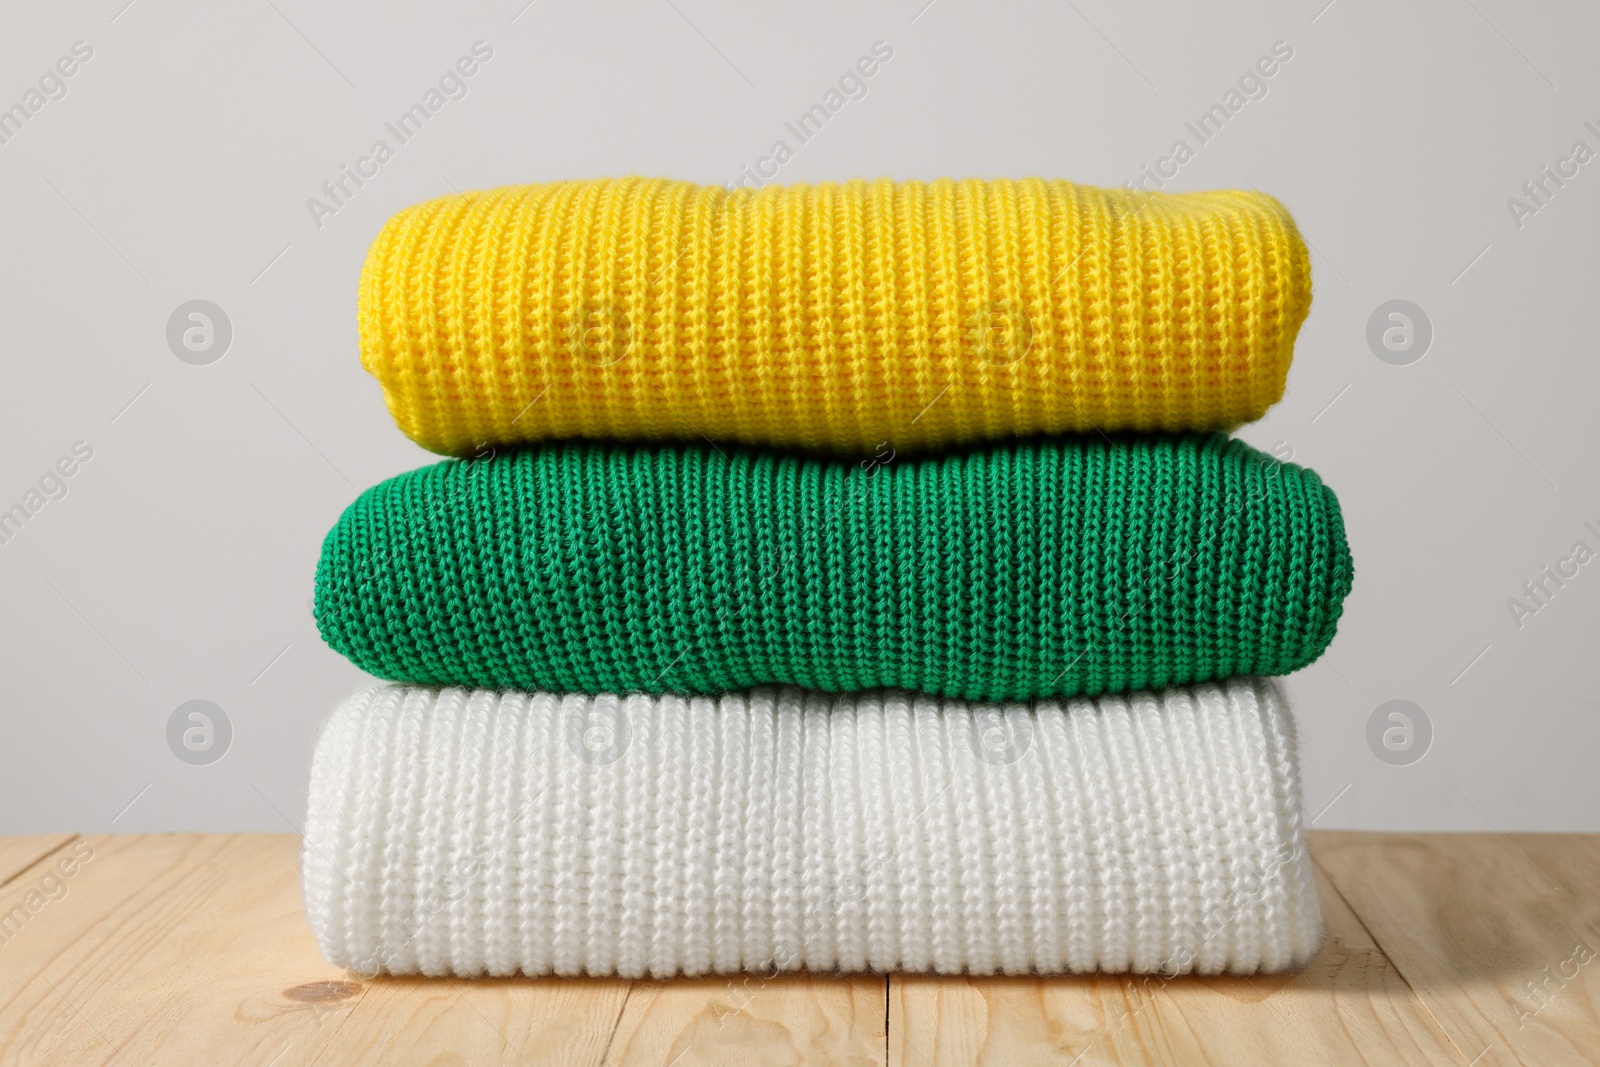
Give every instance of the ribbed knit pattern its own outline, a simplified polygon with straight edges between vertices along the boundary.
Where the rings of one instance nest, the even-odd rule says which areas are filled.
[[[1353,574],[1337,501],[1315,474],[1218,435],[1084,437],[996,446],[943,458],[864,466],[730,448],[570,445],[515,451],[482,462],[450,461],[400,475],[361,494],[327,536],[317,576],[316,615],[326,642],[372,675],[414,683],[567,692],[714,692],[780,682],[837,692],[896,687],[979,700],[1094,694],[1298,669],[1318,657],[1330,640]]]
[[[821,184],[734,191],[676,181],[632,178],[530,185],[446,197],[401,211],[371,247],[360,285],[362,361],[381,383],[399,428],[429,450],[466,456],[494,444],[579,438],[740,442],[818,448],[863,457],[885,443],[898,451],[1058,431],[1215,429],[1255,420],[1278,400],[1311,294],[1308,252],[1286,210],[1269,196],[1234,191],[1169,195],[1037,179]]]
[[[1272,971],[1305,964],[1321,941],[1320,909],[1304,842],[1292,718],[1271,682],[1244,679],[1151,695],[985,707],[892,691],[844,697],[775,688],[711,698],[586,696],[384,687],[356,694],[333,715],[315,750],[303,852],[305,911],[330,962],[368,973],[658,976],[740,971],[903,971],[948,973]]]

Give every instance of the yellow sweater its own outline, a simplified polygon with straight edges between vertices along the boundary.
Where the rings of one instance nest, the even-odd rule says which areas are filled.
[[[380,381],[395,420],[410,438],[436,453],[471,454],[489,446],[563,438],[712,441],[811,448],[860,457],[1047,432],[1224,428],[1259,418],[1282,394],[1295,336],[1310,307],[1307,250],[1286,210],[1270,196],[1234,191],[1170,195],[1088,187],[1055,180],[877,181],[732,191],[670,180],[629,178],[523,186],[445,197],[404,210],[389,221],[370,250],[360,285],[360,328],[363,363]]]

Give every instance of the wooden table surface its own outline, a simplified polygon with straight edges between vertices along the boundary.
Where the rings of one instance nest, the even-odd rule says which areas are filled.
[[[184,835],[0,838],[0,1064],[315,1064],[848,1065],[1065,1064],[1600,1064],[1600,836],[1319,833],[1311,835],[1331,934],[1321,955],[1301,974],[1272,977],[1174,980],[1126,976],[1050,979],[973,979],[906,976],[715,978],[672,981],[359,979],[321,961],[300,911],[295,838],[287,835]]]

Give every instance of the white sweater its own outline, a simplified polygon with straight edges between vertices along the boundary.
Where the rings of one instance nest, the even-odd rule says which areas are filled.
[[[337,708],[315,748],[303,854],[305,909],[323,952],[332,963],[369,973],[667,976],[742,971],[899,971],[986,974],[1087,972],[1250,973],[1304,965],[1321,942],[1321,914],[1304,840],[1293,723],[1280,691],[1268,680],[1237,679],[1227,683],[1088,700],[988,706],[895,691],[839,696],[778,687],[716,697],[582,696],[379,686],[354,695]]]

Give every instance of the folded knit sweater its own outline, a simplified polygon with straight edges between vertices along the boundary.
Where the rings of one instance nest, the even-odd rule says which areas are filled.
[[[556,691],[716,692],[778,682],[838,692],[892,686],[976,700],[1024,699],[1157,687],[1248,674],[1283,674],[1312,662],[1330,642],[1353,573],[1337,501],[1314,473],[1213,435],[1048,438],[919,461],[856,465],[730,448],[561,445],[421,468],[370,488],[349,507],[325,540],[316,580],[315,614],[326,642],[372,675],[413,683]]]
[[[328,960],[363,973],[691,976],[710,972],[839,971],[1248,973],[1304,965],[1321,941],[1320,909],[1304,838],[1292,716],[1268,681],[1237,678],[1224,684],[1089,700],[982,706],[895,691],[841,697],[782,688],[696,698],[377,688],[354,695],[331,718],[315,748],[304,837],[303,872],[306,915]]]
[[[360,286],[360,349],[402,431],[431,451],[470,456],[487,445],[574,438],[737,442],[823,449],[860,458],[884,443],[899,451],[1063,431],[1219,429],[1254,420],[1281,397],[1295,337],[1311,303],[1309,254],[1286,210],[1269,196],[1237,191],[1173,194],[1087,187],[1057,180],[896,182],[885,180],[731,191],[676,181],[629,178],[519,186],[447,197],[405,209],[389,222],[370,249]]]

